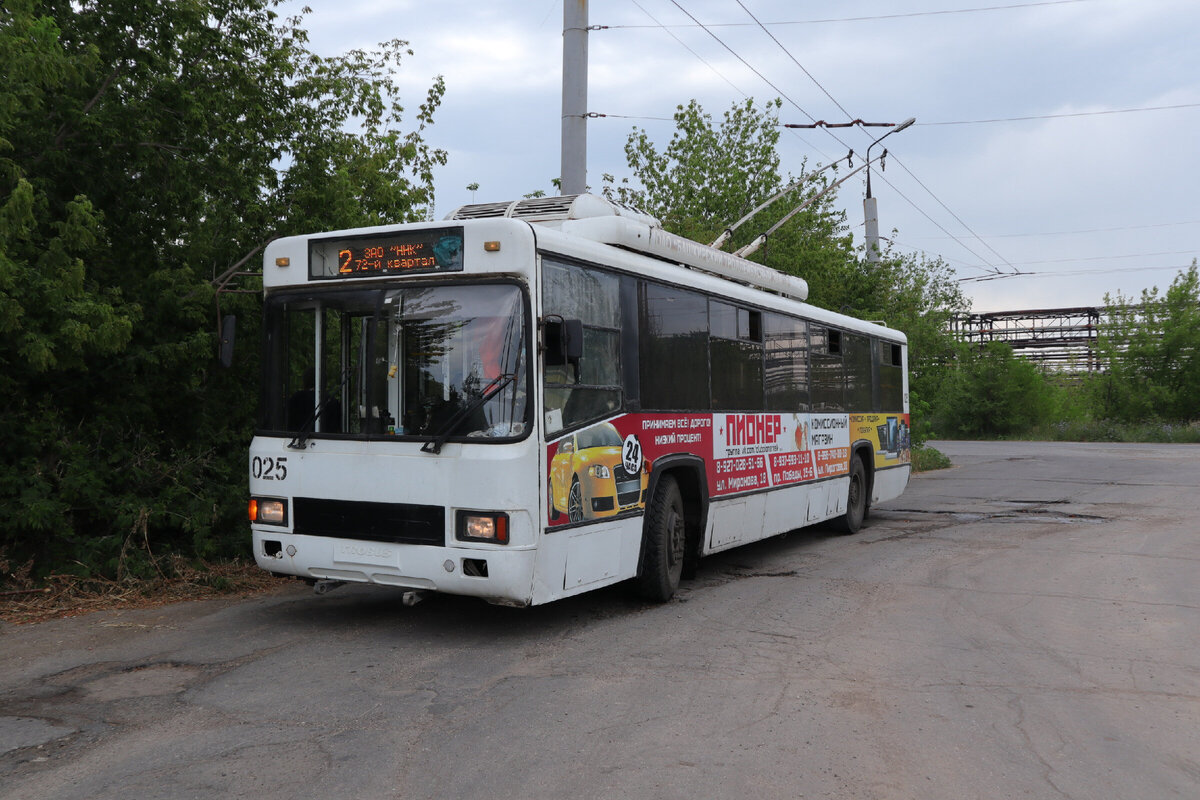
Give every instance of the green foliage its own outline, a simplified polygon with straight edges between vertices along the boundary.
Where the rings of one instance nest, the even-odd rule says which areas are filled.
[[[961,437],[991,437],[1012,435],[1052,421],[1061,407],[1061,389],[1050,382],[1036,366],[1015,356],[1007,343],[990,342],[981,349],[967,351],[961,358],[957,370],[947,377],[943,387],[945,398],[940,407],[938,423],[940,430],[949,435]]]
[[[915,472],[924,472],[945,469],[953,466],[951,460],[942,452],[928,445],[914,445],[912,449],[912,467]]]
[[[1145,422],[1126,423],[1108,419],[1079,418],[1059,421],[1033,429],[1024,438],[1040,440],[1083,442],[1116,442],[1135,443],[1142,442],[1172,444],[1200,444],[1200,425],[1193,423]]]
[[[968,303],[950,267],[942,261],[897,254],[889,246],[874,264],[860,258],[850,265],[851,279],[840,284],[831,280],[823,290],[825,296],[838,296],[842,304],[833,307],[863,318],[881,321],[904,332],[908,339],[910,406],[913,441],[919,445],[933,434],[932,420],[947,395],[947,385],[965,351],[949,332],[949,322],[953,315],[968,309]],[[852,279],[861,273],[868,277],[857,281]]]
[[[747,244],[803,203],[810,203],[774,233],[750,259],[780,271],[804,278],[809,286],[809,303],[904,330],[909,339],[910,388],[913,397],[940,398],[945,378],[960,349],[947,331],[950,316],[967,308],[967,302],[947,264],[887,250],[875,264],[855,252],[844,214],[835,208],[835,191],[818,198],[836,176],[836,172],[798,180],[788,177],[784,195],[743,225],[725,247],[732,251]],[[775,114],[781,103],[777,100],[762,107],[751,100],[730,107],[718,125],[695,101],[676,109],[676,131],[661,152],[643,129],[635,129],[626,142],[626,157],[633,179],[604,176],[604,195],[656,215],[667,230],[704,242],[712,242],[728,227],[785,187],[777,150],[780,129]],[[928,403],[912,402],[914,432],[922,442],[929,430]]]
[[[1090,387],[1098,418],[1137,422],[1155,419],[1185,421],[1200,419],[1200,276],[1194,261],[1190,268],[1177,274],[1170,287],[1161,296],[1157,287],[1142,291],[1140,305],[1119,294],[1114,298],[1106,295],[1107,319],[1100,332],[1098,347],[1100,358],[1107,366],[1106,371],[1095,377]]]
[[[636,177],[636,184],[626,180],[617,185],[612,176],[605,176],[605,195],[635,206],[659,218],[667,230],[699,240],[712,240],[725,228],[780,188],[779,159],[776,148],[780,133],[775,112],[782,104],[777,99],[761,109],[750,99],[727,110],[719,126],[714,127],[712,119],[695,100],[675,112],[676,131],[661,153],[644,130],[634,129],[625,146],[627,162]]]
[[[445,87],[437,78],[415,113],[416,129],[405,130],[394,73],[408,46],[401,40],[327,59],[309,52],[300,18],[280,19],[269,0],[131,0],[123,3],[11,0],[0,7],[0,218],[0,417],[7,439],[0,455],[0,550],[41,570],[72,568],[111,576],[152,568],[154,554],[229,555],[245,541],[246,452],[257,402],[258,297],[223,295],[220,310],[238,314],[241,346],[233,371],[217,368],[214,277],[247,260],[271,237],[304,231],[423,219],[433,202],[432,171],[446,156],[423,141]]]
[[[785,188],[777,148],[780,127],[775,113],[781,104],[777,99],[760,108],[752,99],[730,107],[717,125],[695,100],[676,109],[676,130],[661,153],[644,130],[635,129],[626,142],[626,159],[634,177],[620,180],[605,174],[603,192],[608,197],[640,209],[660,219],[665,229],[700,242],[710,243],[735,222]],[[750,257],[754,261],[813,282],[813,276],[842,270],[854,260],[852,240],[845,225],[844,214],[835,208],[833,191],[797,214]],[[827,185],[825,180],[796,180],[788,176],[784,195],[743,224],[724,246],[729,252],[745,246],[802,203],[812,200]],[[817,299],[813,300],[829,307],[837,307]]]

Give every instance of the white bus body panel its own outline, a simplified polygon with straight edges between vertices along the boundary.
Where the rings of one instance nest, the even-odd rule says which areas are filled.
[[[536,438],[509,445],[446,444],[440,454],[422,453],[419,442],[371,442],[312,438],[303,452],[287,448],[288,439],[257,437],[251,447],[251,458],[286,458],[287,476],[283,481],[250,478],[251,495],[286,498],[293,508],[295,497],[334,498],[347,501],[408,503],[445,506],[445,546],[399,544],[355,539],[349,530],[343,538],[297,535],[288,526],[252,525],[256,563],[268,571],[307,578],[367,582],[477,596],[526,604],[533,600],[533,574],[542,519],[530,510],[539,508],[540,487],[536,477],[539,460]],[[509,514],[510,543],[506,545],[456,541],[454,529],[458,510],[503,511]],[[463,558],[487,561],[488,577],[477,577],[463,573]],[[281,543],[275,555],[269,555],[263,540]],[[405,481],[404,476],[414,475],[419,479]]]

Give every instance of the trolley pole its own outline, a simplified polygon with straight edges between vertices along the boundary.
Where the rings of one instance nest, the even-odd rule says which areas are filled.
[[[561,193],[567,196],[586,192],[588,30],[588,15],[587,0],[564,0],[562,115],[561,156]]]

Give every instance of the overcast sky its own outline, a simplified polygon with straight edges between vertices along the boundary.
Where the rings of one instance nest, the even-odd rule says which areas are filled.
[[[671,138],[674,108],[696,98],[716,120],[734,101],[783,99],[780,122],[844,121],[897,122],[916,116],[917,125],[888,138],[886,172],[872,172],[882,231],[901,249],[944,258],[963,280],[1016,271],[1027,275],[963,283],[977,311],[1100,305],[1106,292],[1138,296],[1146,286],[1165,286],[1200,253],[1200,206],[1194,186],[1200,167],[1200,1],[1187,0],[595,0],[589,3],[590,40],[589,111],[607,116],[588,121],[588,183],[599,188],[602,173],[628,176],[622,145],[636,125],[662,146]],[[549,192],[560,167],[562,0],[307,0],[311,46],[324,55],[400,37],[415,51],[397,73],[413,115],[435,75],[444,75],[448,91],[426,138],[450,155],[436,176],[438,217],[464,203],[515,199],[538,188]],[[782,168],[793,173],[844,156],[848,146],[861,154],[882,129],[784,132],[781,144]],[[856,237],[861,238],[865,184],[860,173],[841,187],[840,200]]]

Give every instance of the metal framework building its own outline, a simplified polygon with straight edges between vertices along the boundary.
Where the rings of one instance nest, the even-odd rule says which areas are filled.
[[[1077,307],[1067,308],[1006,311],[958,315],[951,320],[951,330],[960,341],[982,345],[995,340],[1009,344],[1017,355],[1039,364],[1050,370],[1064,372],[1094,372],[1102,368],[1096,346],[1099,326],[1109,311],[1104,307]]]

